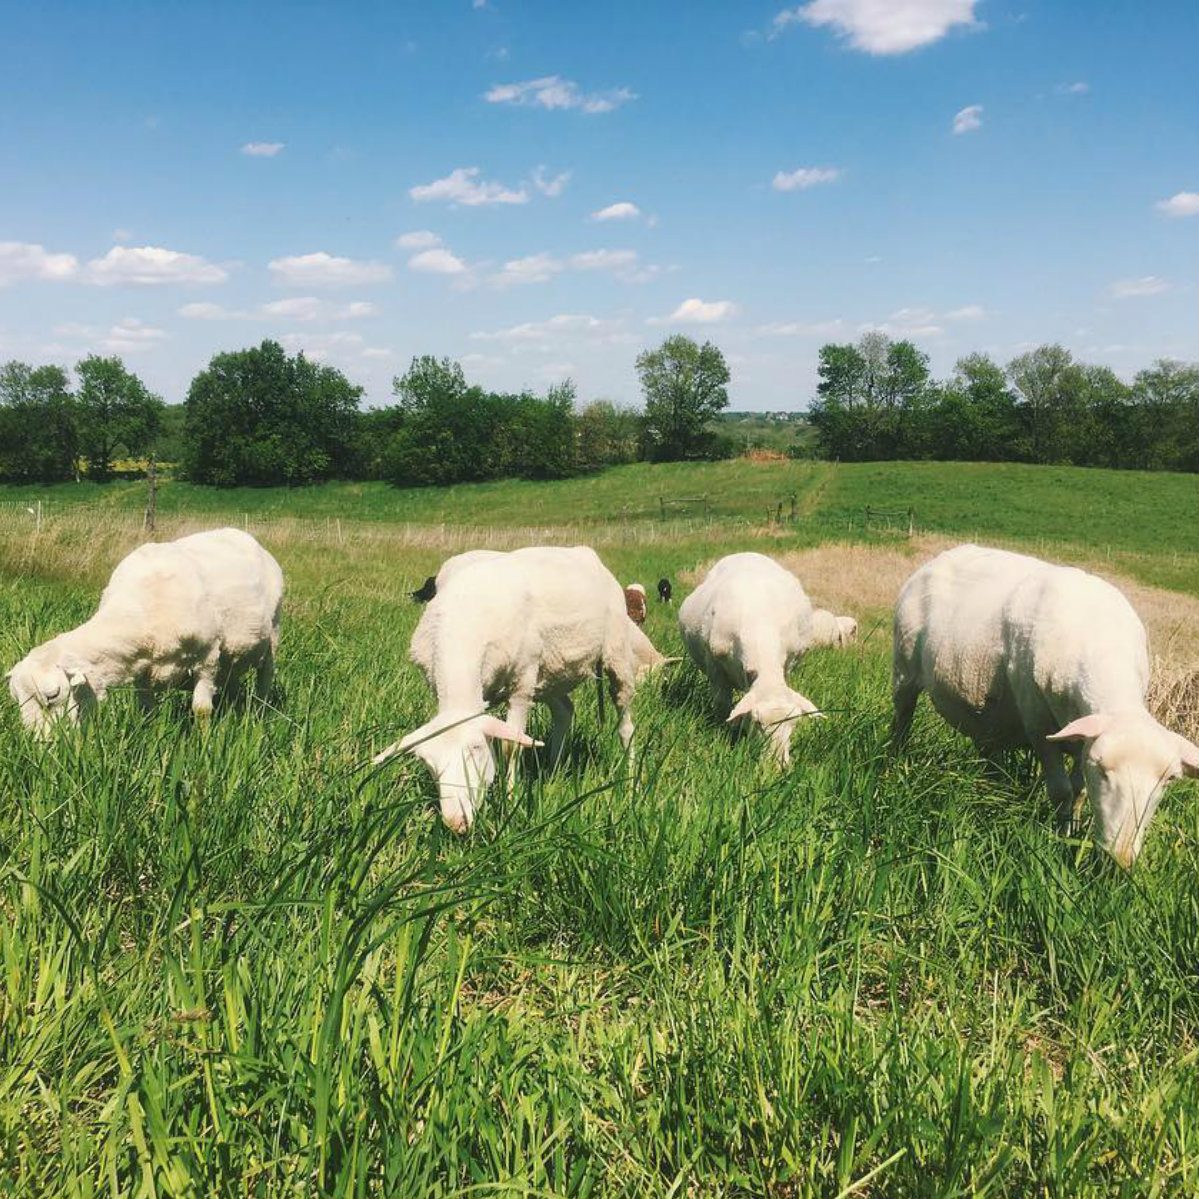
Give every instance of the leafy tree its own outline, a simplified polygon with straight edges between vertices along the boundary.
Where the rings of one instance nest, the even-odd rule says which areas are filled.
[[[854,460],[923,455],[923,424],[915,416],[928,400],[928,358],[909,340],[894,342],[880,331],[869,331],[854,344],[826,344],[819,353],[817,397],[809,415],[822,447],[829,456]]]
[[[67,372],[59,366],[34,367],[13,360],[0,367],[0,477],[12,481],[45,483],[70,479],[75,472],[77,456],[77,436],[74,401],[70,392]]]
[[[1171,360],[1159,360],[1154,366],[1141,371],[1136,375],[1128,397],[1132,429],[1131,444],[1135,448],[1133,465],[1154,469],[1199,470],[1199,364],[1187,364]]]
[[[928,440],[935,458],[962,461],[1005,461],[1018,457],[1022,428],[1015,395],[1008,385],[1004,369],[984,354],[971,354],[957,361],[953,378],[942,386],[928,412]]]
[[[651,456],[658,460],[667,461],[711,456],[717,444],[708,423],[728,405],[727,386],[730,380],[730,373],[722,353],[708,341],[701,346],[685,335],[668,337],[657,350],[643,352],[635,361],[645,400],[645,429]]]
[[[576,473],[574,406],[577,393],[573,381],[569,379],[550,389],[545,398],[525,393],[511,401],[512,410],[508,425],[507,439],[510,447],[510,460],[503,472],[527,479],[559,479],[568,477]]]
[[[1023,400],[1030,442],[1029,455],[1033,462],[1071,462],[1075,449],[1075,439],[1084,407],[1084,376],[1069,351],[1059,344],[1041,346],[1012,360],[1007,367],[1008,376]]]
[[[619,407],[607,400],[596,400],[584,407],[575,418],[577,460],[579,469],[592,471],[608,465],[629,463],[637,460],[642,433],[642,418],[635,410]]]
[[[359,450],[357,416],[362,391],[335,368],[314,363],[301,354],[289,358],[277,342],[266,340],[259,347],[216,355],[191,384],[186,402],[183,463],[186,475],[194,481],[225,486],[244,484],[260,485],[303,484],[355,474]]]
[[[164,405],[161,399],[151,393],[137,376],[127,370],[120,358],[91,355],[76,365],[79,382],[76,403],[80,448],[87,461],[88,477],[99,480],[107,479],[111,475],[113,459],[121,453],[133,457],[143,454],[151,447],[159,429]]]
[[[502,401],[479,388],[469,386],[460,365],[452,360],[424,356],[414,359],[405,375],[394,380],[393,387],[403,419],[387,450],[384,465],[384,476],[397,484],[415,486],[442,485],[500,477],[507,450],[503,437]]]

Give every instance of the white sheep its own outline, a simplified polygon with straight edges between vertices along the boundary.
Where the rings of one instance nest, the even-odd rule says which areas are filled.
[[[850,616],[838,616],[825,609],[814,609],[812,615],[810,647],[830,647],[843,648],[856,638],[858,626],[856,619]]]
[[[283,575],[276,561],[250,534],[228,527],[196,534],[169,543],[144,545],[131,552],[113,571],[95,614],[81,626],[57,636],[31,651],[7,676],[25,726],[45,736],[60,718],[75,723],[114,686],[133,685],[143,706],[152,706],[156,690],[174,687],[192,688],[192,710],[201,719],[211,714],[215,691],[236,683],[249,668],[256,671],[255,694],[265,700],[272,681],[283,590]]]
[[[786,671],[811,644],[812,605],[797,578],[772,559],[758,553],[738,553],[720,559],[679,609],[679,624],[688,652],[708,677],[720,717],[730,722],[755,722],[768,732],[773,755],[781,765],[790,761],[790,740],[798,720],[805,715],[819,715],[815,704],[787,685]],[[734,689],[746,692],[735,707],[731,706]]]
[[[438,579],[438,591],[414,631],[409,654],[423,672],[438,701],[437,715],[375,757],[376,764],[407,750],[424,760],[438,781],[443,822],[460,833],[470,828],[478,801],[496,775],[489,739],[526,747],[537,744],[524,732],[531,704],[544,701],[551,709],[550,761],[558,761],[573,719],[572,690],[603,671],[620,715],[619,732],[627,751],[634,731],[630,707],[638,675],[661,659],[650,643],[627,618],[623,589],[590,548],[533,547],[476,559]],[[487,704],[508,702],[506,720],[483,714]]]
[[[1124,596],[1112,585],[1083,571],[992,548],[963,545],[941,554],[915,572],[902,587],[895,612],[893,682],[895,742],[906,739],[919,693],[926,690],[936,710],[954,728],[970,736],[984,752],[1030,744],[1039,758],[1050,797],[1057,805],[1059,824],[1067,828],[1084,782],[1104,846],[1124,868],[1133,863],[1168,780],[1199,773],[1199,747],[1160,725],[1145,708],[1150,659],[1144,626]],[[1067,774],[1063,754],[1073,756],[1073,771]]]

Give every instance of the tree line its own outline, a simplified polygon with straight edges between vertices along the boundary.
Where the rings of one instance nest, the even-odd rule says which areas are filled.
[[[925,459],[1069,464],[1100,467],[1199,471],[1199,365],[1162,359],[1125,384],[1110,368],[1079,362],[1061,345],[1043,345],[1000,365],[983,353],[960,358],[950,378],[938,382],[931,377],[927,356],[912,343],[871,331],[854,344],[826,344],[819,353],[817,398],[808,414],[820,456],[843,460]]]
[[[243,350],[217,354],[192,381],[183,406],[167,407],[115,358],[90,357],[77,364],[75,389],[65,368],[11,362],[0,368],[0,480],[32,482],[111,478],[118,458],[137,459],[152,454],[174,463],[177,476],[208,485],[300,485],[334,479],[382,479],[401,486],[442,485],[504,478],[557,479],[626,462],[732,456],[734,442],[712,429],[713,418],[727,406],[728,367],[718,348],[676,335],[636,360],[644,398],[643,412],[600,399],[577,409],[575,385],[568,378],[543,394],[494,392],[469,382],[458,362],[419,356],[393,383],[394,405],[362,411],[362,390],[337,369],[287,352],[274,340]]]
[[[441,485],[505,478],[556,479],[636,460],[666,461],[731,457],[738,447],[718,419],[728,404],[729,368],[719,348],[674,335],[635,360],[644,402],[640,411],[600,399],[580,408],[569,378],[542,394],[494,392],[468,381],[460,363],[420,356],[393,383],[393,405],[363,411],[362,390],[333,367],[287,352],[276,342],[218,355],[192,380],[184,405],[167,406],[115,357],[89,356],[76,365],[74,386],[66,368],[10,362],[0,367],[0,479],[19,483],[111,478],[124,459],[157,458],[174,464],[176,476],[209,485],[300,485],[334,479],[379,479],[401,486]],[[806,416],[816,454],[838,460],[924,459],[1006,461],[1199,471],[1199,365],[1162,360],[1125,383],[1108,368],[1079,362],[1062,346],[1044,345],[1001,365],[982,353],[965,356],[947,380],[932,379],[928,356],[912,343],[871,331],[852,344],[826,344],[819,353],[817,396]],[[812,452],[797,440],[794,454]]]

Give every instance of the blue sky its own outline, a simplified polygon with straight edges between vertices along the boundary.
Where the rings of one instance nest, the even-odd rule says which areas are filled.
[[[635,355],[673,331],[714,340],[730,358],[734,407],[800,408],[812,397],[818,346],[874,327],[915,339],[943,374],[962,353],[981,348],[1002,360],[1049,339],[1127,376],[1159,356],[1199,359],[1199,87],[1195,80],[1199,4],[1176,2],[1003,3],[999,0],[808,0],[797,5],[444,0],[427,4],[17,4],[0,11],[0,357],[71,363],[87,352],[117,353],[172,403],[213,353],[273,337],[342,368],[379,405],[414,354],[453,355],[479,383],[516,390],[574,377],[581,397],[636,402]]]

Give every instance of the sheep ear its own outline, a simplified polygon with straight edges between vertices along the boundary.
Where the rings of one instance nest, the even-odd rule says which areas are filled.
[[[1112,717],[1101,713],[1094,713],[1074,720],[1056,733],[1047,736],[1046,740],[1052,742],[1067,742],[1093,739],[1112,728]]]
[[[372,764],[381,765],[400,753],[415,752],[415,747],[432,735],[430,731],[430,724],[427,723],[411,731],[398,741],[394,742],[372,758]]]
[[[748,691],[736,705],[732,710],[727,718],[727,723],[731,723],[747,716],[752,716],[756,707],[756,701]]]
[[[793,702],[795,702],[804,716],[812,716],[822,718],[824,714],[820,711],[816,705],[806,697],[796,691],[792,690],[790,693]]]
[[[76,668],[68,672],[68,681],[69,685],[72,690],[88,686],[88,681],[84,672]]]
[[[1199,777],[1199,747],[1185,738],[1179,737],[1181,744],[1181,762],[1183,774],[1188,777]]]
[[[480,727],[484,735],[490,739],[498,740],[512,743],[523,748],[532,748],[541,747],[542,742],[535,740],[508,723],[496,717],[488,715],[481,719]]]

